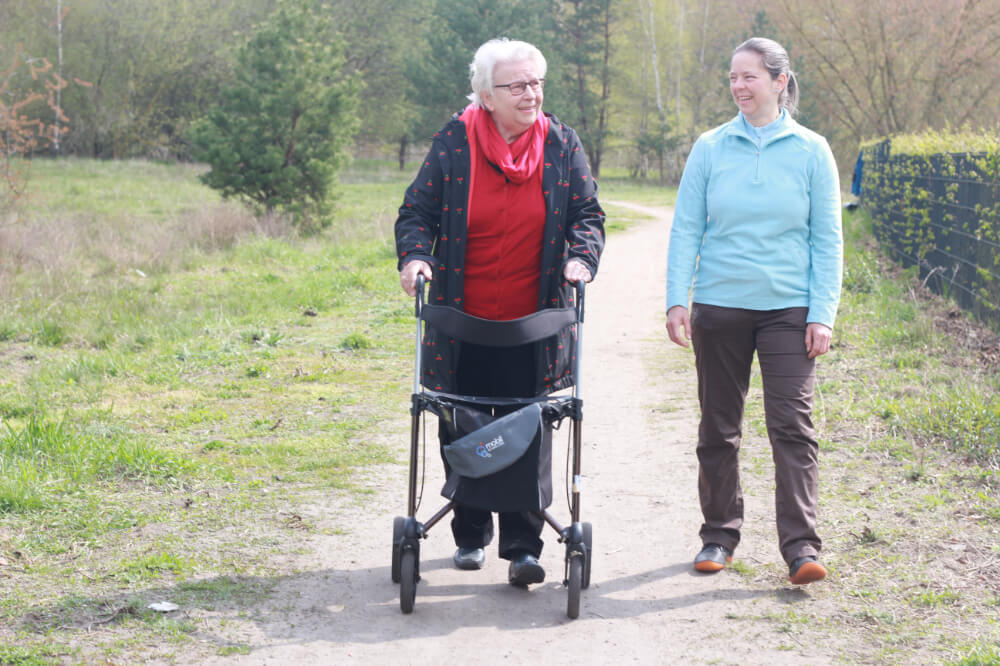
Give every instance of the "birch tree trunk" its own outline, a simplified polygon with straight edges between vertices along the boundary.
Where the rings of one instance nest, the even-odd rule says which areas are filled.
[[[641,13],[640,17],[649,45],[649,52],[655,91],[656,106],[661,120],[666,116],[663,99],[661,82],[659,68],[659,61],[655,31],[655,24],[654,9],[651,0],[639,0],[640,6],[640,11],[648,10],[648,23],[642,20]],[[644,2],[646,7],[641,7]]]
[[[675,127],[680,127],[681,86],[683,63],[684,25],[686,8],[685,5],[685,0],[678,0],[678,7],[679,11],[678,18],[677,51],[676,86],[675,97]]]

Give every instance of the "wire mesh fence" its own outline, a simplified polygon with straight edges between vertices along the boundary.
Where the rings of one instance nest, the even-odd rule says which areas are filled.
[[[906,267],[917,266],[921,280],[937,293],[947,296],[995,328],[1000,326],[1000,178],[1000,157],[986,153],[945,153],[929,155],[892,155],[889,139],[864,149],[862,153],[861,202],[873,218],[875,235],[883,250]]]

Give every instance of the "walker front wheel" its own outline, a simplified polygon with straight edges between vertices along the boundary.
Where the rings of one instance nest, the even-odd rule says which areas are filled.
[[[391,570],[391,578],[393,583],[400,583],[400,557],[401,545],[404,533],[405,518],[397,516],[394,520],[393,527],[392,549]]]
[[[400,565],[400,607],[403,614],[411,614],[415,605],[416,587],[418,577],[417,560],[417,555],[415,551],[409,549],[401,552]]]
[[[568,576],[567,583],[568,593],[567,614],[570,619],[574,619],[578,617],[579,613],[584,564],[583,558],[577,554],[572,554],[568,564]]]

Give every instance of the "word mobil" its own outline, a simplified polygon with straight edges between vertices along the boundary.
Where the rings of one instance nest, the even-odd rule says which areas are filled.
[[[499,435],[489,442],[479,444],[476,449],[476,454],[481,457],[486,458],[492,457],[490,452],[504,445],[505,443],[501,435]]]

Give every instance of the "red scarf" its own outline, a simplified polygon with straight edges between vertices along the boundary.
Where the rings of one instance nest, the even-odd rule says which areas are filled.
[[[509,145],[500,134],[489,111],[471,104],[465,108],[459,119],[465,123],[469,141],[471,164],[469,183],[469,199],[466,212],[467,219],[470,214],[476,176],[476,153],[481,149],[487,160],[501,169],[506,177],[513,183],[520,184],[537,174],[544,155],[544,145],[549,127],[549,119],[539,111],[535,124]]]
[[[471,104],[464,110],[460,118],[466,125],[472,150],[482,150],[487,160],[499,167],[511,182],[521,184],[533,176],[543,160],[545,138],[548,130],[548,118],[540,111],[535,123],[512,143],[508,144],[501,135],[488,111]]]

